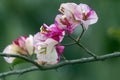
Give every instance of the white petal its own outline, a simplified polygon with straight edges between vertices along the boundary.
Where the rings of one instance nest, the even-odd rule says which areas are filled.
[[[39,54],[39,53],[37,53],[37,57],[39,61],[46,62],[47,64],[54,64],[57,63],[58,55],[57,55],[57,52],[55,47],[56,44],[59,43],[55,40],[51,38],[48,39],[44,43],[46,45],[46,51],[45,54]],[[47,44],[47,45],[46,44]]]
[[[97,22],[98,21],[98,17],[95,11],[91,11],[91,16],[88,17],[88,20],[90,24],[93,24]]]
[[[30,35],[29,36],[25,41],[25,45],[26,49],[31,56],[33,53],[33,37],[34,36]]]
[[[57,60],[58,58],[57,52],[55,48],[51,48],[51,51],[53,52],[49,52],[45,54],[37,54],[37,57],[39,61],[46,62],[48,64],[54,64],[58,62]],[[47,50],[49,49],[48,47]]]
[[[72,16],[72,14],[73,14],[75,9],[77,6],[77,4],[73,3],[64,3],[62,4],[61,5],[59,11],[68,16]]]
[[[17,54],[17,52],[19,49],[17,46],[13,45],[9,45],[4,49],[3,53],[6,54]],[[15,58],[13,57],[4,57],[4,58],[8,63],[12,63],[13,62]]]
[[[81,13],[83,13],[87,14],[91,9],[87,4],[82,4],[81,2],[78,6],[78,11],[79,9]]]

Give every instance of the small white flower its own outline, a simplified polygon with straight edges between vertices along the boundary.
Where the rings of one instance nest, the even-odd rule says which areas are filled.
[[[58,58],[58,53],[57,53],[55,45],[59,43],[55,40],[51,38],[49,38],[44,42],[40,42],[37,44],[36,44],[35,48],[35,52],[37,55],[38,62],[41,64],[45,63],[48,64],[54,64],[58,62],[57,60]]]
[[[20,53],[25,53],[21,48],[13,44],[9,45],[3,50],[4,55],[5,54],[14,54],[18,55]],[[7,61],[5,62],[12,63],[13,62],[15,58],[13,57],[5,57],[3,58]]]

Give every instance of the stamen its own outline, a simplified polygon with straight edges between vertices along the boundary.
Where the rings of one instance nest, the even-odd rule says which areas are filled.
[[[49,30],[48,30],[43,26],[41,26],[40,29],[41,33],[43,33],[43,34],[47,32],[49,32]]]
[[[65,10],[63,6],[62,8],[61,6],[60,11],[64,12],[64,10]]]
[[[62,18],[65,19],[66,17],[66,15],[63,15]]]
[[[82,13],[85,13],[87,11],[83,10]]]
[[[40,50],[40,53],[38,54],[46,54],[47,47],[44,47],[38,46],[38,50]]]
[[[82,11],[83,19],[83,20],[87,20],[87,18],[86,11],[84,10]]]
[[[64,25],[65,25],[69,26],[70,24],[66,17],[66,15],[63,15],[61,20],[60,18],[60,22]]]
[[[38,46],[38,50],[41,50],[42,47],[40,46]]]

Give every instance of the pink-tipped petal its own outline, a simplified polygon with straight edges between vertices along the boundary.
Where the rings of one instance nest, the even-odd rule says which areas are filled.
[[[60,29],[64,30],[68,32],[68,34],[72,34],[75,28],[79,25],[80,25],[80,22],[79,21],[75,21],[73,16],[68,16],[60,14],[56,16],[55,21],[55,22],[59,29]]]
[[[98,19],[98,17],[95,11],[90,8],[87,4],[83,4],[81,3],[78,5],[74,3],[65,3],[61,4],[59,11],[63,13],[66,17],[68,17],[70,18],[67,18],[69,22],[70,23],[75,24],[75,21],[76,23],[77,21],[76,25],[77,24],[80,23],[78,24],[83,24],[86,29],[87,29],[89,25],[96,23]],[[76,27],[71,25],[69,28],[67,27],[69,29],[68,32],[71,33],[73,32],[75,28],[72,27]],[[72,22],[69,21],[71,20],[70,17],[72,18]],[[57,20],[59,23],[58,19]]]
[[[77,6],[77,4],[73,3],[62,3],[60,6],[59,11],[64,14],[68,16],[72,16],[73,13]]]
[[[3,50],[4,55],[5,54],[14,54],[18,55],[20,53],[18,52],[23,52],[24,53],[19,47],[13,44],[9,45]],[[15,58],[13,57],[5,57],[3,58],[7,61],[5,62],[12,63],[13,62]]]

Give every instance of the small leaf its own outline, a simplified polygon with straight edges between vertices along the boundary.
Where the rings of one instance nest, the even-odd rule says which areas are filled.
[[[22,59],[17,58],[13,61],[12,66],[14,66],[18,64],[25,63],[26,61]]]

